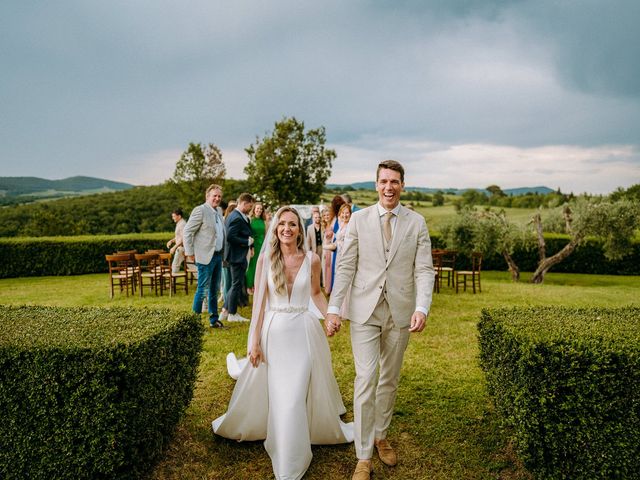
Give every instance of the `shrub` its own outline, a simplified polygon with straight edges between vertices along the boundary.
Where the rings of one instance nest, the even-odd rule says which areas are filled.
[[[202,326],[197,315],[158,309],[22,307],[0,306],[0,473],[0,478],[62,479],[97,478],[138,478],[148,471],[168,441],[192,397],[202,343]]]
[[[173,232],[162,233],[90,236],[0,238],[0,278],[52,275],[73,275],[104,272],[108,271],[105,255],[120,250],[135,249],[141,253],[149,249],[165,248],[167,240],[173,237]],[[553,268],[553,272],[604,274],[640,275],[640,241],[634,241],[632,254],[620,260],[610,260],[605,257],[602,241],[595,239],[590,239],[578,246],[568,258]],[[532,245],[528,248],[516,248],[513,256],[521,271],[534,271],[538,262],[537,247]],[[547,254],[551,255],[560,250],[569,241],[566,235],[551,234],[545,236],[547,247]],[[483,270],[507,270],[504,258],[496,252],[483,257]],[[431,232],[432,248],[446,248],[445,241],[438,232]],[[458,269],[470,267],[470,260],[464,255],[460,254],[457,258],[456,265]]]
[[[165,248],[167,240],[173,237],[173,233],[155,233],[149,234],[109,235],[93,236],[0,238],[0,278],[7,278],[27,276],[60,275],[69,275],[105,272],[109,269],[104,255],[120,250],[128,250],[135,249],[141,252],[151,249]]]
[[[480,362],[486,374],[488,389],[504,424],[513,435],[517,449],[526,466],[539,479],[612,479],[635,478],[640,470],[640,307],[614,308],[585,308],[537,307],[483,310],[479,324]]]

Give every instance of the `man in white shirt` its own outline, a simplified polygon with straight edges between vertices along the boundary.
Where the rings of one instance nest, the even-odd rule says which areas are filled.
[[[374,446],[383,463],[393,467],[397,462],[397,455],[386,438],[393,411],[404,352],[408,344],[410,332],[421,332],[424,328],[431,302],[435,275],[432,262],[431,245],[425,220],[422,216],[400,205],[400,195],[404,187],[404,168],[397,161],[387,160],[377,165],[376,184],[379,200],[378,204],[353,212],[346,235],[343,253],[338,264],[326,318],[326,327],[329,335],[335,334],[341,327],[340,308],[349,293],[348,314],[356,373],[354,388],[354,441],[358,462],[352,480],[369,480],[371,473]]]
[[[224,327],[218,316],[217,299],[220,284],[225,237],[224,226],[221,209],[219,207],[222,197],[222,189],[219,185],[213,184],[207,188],[205,203],[194,208],[184,229],[183,238],[186,258],[190,260],[195,259],[196,266],[198,271],[198,283],[192,308],[195,313],[201,314],[203,301],[208,295],[209,300],[208,305],[210,328]]]
[[[183,213],[182,209],[178,208],[172,212],[171,217],[176,225],[175,228],[174,238],[173,238],[167,242],[167,248],[170,248],[170,252],[173,255],[172,268],[173,273],[178,273],[184,260],[183,233],[186,222],[183,218]]]

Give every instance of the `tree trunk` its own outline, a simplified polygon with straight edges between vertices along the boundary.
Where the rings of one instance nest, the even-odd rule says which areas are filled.
[[[538,252],[540,261],[543,261],[546,257],[546,246],[543,234],[543,230],[541,217],[540,213],[536,213],[532,219],[532,220],[535,225],[537,235],[538,245]]]
[[[503,256],[508,266],[509,271],[512,277],[512,281],[518,282],[520,278],[520,272],[518,267],[512,257],[507,251],[503,251]]]
[[[547,258],[541,259],[536,270],[533,275],[531,282],[537,284],[543,283],[545,275],[550,268],[564,260],[567,257],[574,251],[578,242],[573,238],[564,248],[554,255]]]

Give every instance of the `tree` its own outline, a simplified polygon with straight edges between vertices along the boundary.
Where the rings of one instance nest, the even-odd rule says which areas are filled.
[[[496,252],[502,255],[505,260],[514,281],[519,280],[519,269],[512,255],[517,246],[535,245],[537,239],[538,255],[538,263],[531,279],[532,283],[543,283],[545,275],[551,268],[564,260],[589,236],[595,236],[604,240],[603,244],[605,256],[610,259],[619,259],[630,252],[636,229],[640,228],[640,202],[628,200],[613,202],[599,198],[588,198],[582,197],[561,207],[560,212],[564,226],[563,231],[570,236],[567,244],[552,256],[547,256],[544,234],[544,224],[557,224],[558,212],[549,211],[554,221],[543,223],[541,211],[536,212],[530,223],[535,230],[521,228],[509,222],[504,213],[489,210],[480,212],[470,208],[464,208],[459,211],[457,216],[441,229],[448,247],[468,254],[475,250],[485,254]]]
[[[432,198],[432,204],[434,207],[439,206],[443,206],[445,200],[444,195],[442,191],[438,190],[439,191],[435,192]]]
[[[640,228],[640,202],[625,199],[616,202],[595,198],[587,198],[581,197],[571,204],[565,204],[562,208],[562,212],[565,223],[565,231],[570,237],[569,242],[558,252],[550,257],[546,257],[546,248],[543,233],[543,225],[539,211],[535,214],[532,220],[537,235],[539,256],[539,262],[532,278],[532,283],[543,283],[545,275],[550,268],[567,258],[586,237],[590,235],[604,239],[604,248],[605,256],[610,259],[617,259],[621,258],[630,251],[635,230]]]
[[[189,211],[204,201],[204,195],[207,187],[213,183],[221,183],[226,175],[226,168],[222,159],[221,150],[213,143],[204,146],[199,143],[192,142],[182,154],[176,165],[173,176],[169,182],[181,203],[182,208]]]
[[[475,251],[481,252],[485,255],[496,252],[503,256],[514,281],[518,281],[520,277],[520,271],[512,255],[517,246],[523,245],[531,241],[524,231],[508,221],[504,211],[497,212],[489,210],[480,211],[467,207],[460,210],[458,214],[442,228],[442,233],[448,247],[459,251],[464,254],[469,255]]]
[[[245,149],[250,159],[244,170],[252,190],[268,204],[275,206],[296,203],[317,203],[330,175],[332,163],[336,156],[335,150],[325,149],[325,128],[321,127],[304,132],[304,123],[291,116],[275,123],[274,131],[260,140],[256,137],[256,142]]]

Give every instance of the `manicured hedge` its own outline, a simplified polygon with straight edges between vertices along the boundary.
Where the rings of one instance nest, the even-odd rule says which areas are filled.
[[[173,233],[164,233],[103,236],[0,238],[0,278],[52,275],[70,275],[106,272],[108,267],[104,256],[119,250],[128,250],[135,249],[141,252],[151,249],[165,248],[167,240],[173,237]],[[604,255],[601,240],[591,239],[580,246],[564,261],[552,268],[551,272],[640,275],[640,243],[635,242],[633,252],[622,260],[610,261]],[[534,271],[538,261],[536,246],[516,251],[513,255],[521,271]],[[483,270],[507,270],[505,260],[499,254],[489,254],[483,260]],[[548,235],[546,239],[548,257],[563,248],[569,240],[566,236]],[[431,237],[434,248],[446,248],[438,232],[434,232]],[[470,268],[470,260],[461,254],[457,260],[457,269]]]
[[[640,471],[640,308],[587,308],[538,307],[483,310],[479,324],[480,362],[486,374],[489,392],[508,431],[512,432],[518,452],[528,469],[539,479],[637,479]]]
[[[134,249],[141,253],[147,250],[166,248],[166,242],[173,237],[173,233],[156,233],[152,234],[143,234],[55,237],[0,238],[0,278],[7,278],[29,276],[43,276],[72,275],[105,272],[109,270],[104,256],[120,250],[130,250]]]
[[[202,344],[202,326],[197,315],[158,309],[106,308],[71,308],[24,306],[0,306],[0,466],[0,479],[54,479],[139,478],[148,471],[164,448],[192,398]]]

